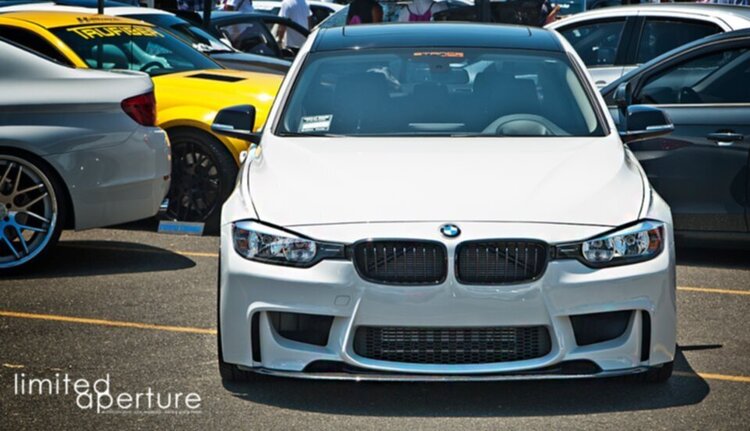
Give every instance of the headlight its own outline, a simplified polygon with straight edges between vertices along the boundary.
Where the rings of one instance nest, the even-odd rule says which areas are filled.
[[[620,265],[645,261],[653,258],[660,254],[664,247],[664,235],[665,231],[664,224],[656,221],[644,221],[605,235],[578,243],[558,246],[558,257],[567,258],[577,258],[585,264],[594,267],[603,267]]]
[[[345,258],[345,248],[343,244],[323,243],[302,237],[293,233],[265,225],[255,221],[241,221],[233,223],[232,229],[233,243],[235,251],[246,259],[268,263],[302,267],[309,267],[325,258]]]

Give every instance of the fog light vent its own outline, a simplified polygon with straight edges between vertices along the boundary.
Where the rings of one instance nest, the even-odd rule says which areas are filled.
[[[269,319],[275,331],[282,337],[293,341],[320,346],[325,346],[328,342],[329,334],[333,320],[333,316],[326,316],[294,313],[282,312],[268,312]]]
[[[584,346],[611,340],[620,337],[626,330],[632,314],[632,309],[626,311],[610,312],[570,316],[571,321],[575,335],[576,343],[580,346]]]

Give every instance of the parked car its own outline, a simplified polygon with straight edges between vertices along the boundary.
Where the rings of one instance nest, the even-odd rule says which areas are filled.
[[[714,34],[750,27],[750,8],[739,6],[731,6],[711,4],[640,4],[631,6],[611,7],[587,12],[571,16],[548,25],[547,28],[557,30],[571,43],[591,73],[598,87],[604,86],[641,64],[645,63],[659,55],[692,41]]]
[[[342,9],[345,6],[331,2],[315,1],[307,1],[308,5],[312,13],[311,20],[313,28],[333,14]],[[275,15],[279,14],[281,2],[277,1],[261,0],[262,1],[254,1],[253,6],[256,12],[269,13]]]
[[[134,72],[110,73],[92,70],[78,70],[61,65],[0,39],[0,131],[0,274],[4,275],[40,261],[57,242],[62,229],[87,229],[137,220],[155,215],[170,186],[170,151],[167,135],[155,125],[155,102],[152,82],[146,74]]]
[[[669,133],[672,125],[660,110],[646,106],[628,106],[628,128],[620,134],[579,61],[557,32],[514,26],[436,23],[428,25],[363,25],[317,31],[292,68],[267,124],[259,135],[246,132],[254,120],[254,107],[245,105],[221,111],[213,122],[215,130],[256,143],[222,212],[219,296],[219,362],[224,380],[252,380],[256,373],[305,378],[375,380],[487,380],[610,376],[641,373],[648,381],[664,381],[671,375],[675,353],[675,268],[670,209],[650,185],[635,158],[622,144]]]
[[[173,153],[173,178],[166,215],[176,220],[205,222],[208,231],[217,229],[221,204],[231,191],[236,178],[240,153],[248,148],[245,141],[229,139],[211,132],[210,125],[216,112],[222,108],[252,101],[258,104],[259,117],[255,129],[262,126],[281,81],[280,75],[227,70],[169,33],[141,21],[108,16],[63,12],[11,12],[0,15],[0,35],[69,66],[83,68],[139,70],[150,74],[153,79],[158,106],[157,125],[166,130],[170,137]]]
[[[639,160],[655,189],[669,204],[672,209],[678,240],[685,244],[714,242],[725,246],[731,243],[750,240],[750,173],[750,68],[750,28],[714,36],[691,43],[658,57],[610,84],[601,91],[613,111],[615,107],[643,103],[662,108],[674,120],[675,130],[671,136],[628,144]],[[619,99],[615,96],[619,87],[624,87]]]
[[[104,10],[105,15],[124,17],[141,20],[155,25],[170,32],[186,41],[199,51],[209,56],[224,66],[231,69],[266,73],[285,74],[291,64],[288,60],[266,56],[240,52],[194,23],[181,18],[170,12],[158,9],[120,5],[115,2],[108,1]],[[0,13],[14,11],[41,11],[45,10],[84,13],[96,13],[97,4],[96,0],[58,0],[53,2],[40,2],[34,1],[24,2],[11,6],[4,6],[0,2]],[[68,5],[72,1],[78,6]]]
[[[293,59],[296,54],[296,49],[282,48],[277,41],[274,31],[274,25],[285,25],[288,32],[297,32],[306,39],[311,32],[290,19],[267,13],[246,13],[230,11],[212,11],[209,31],[215,36],[228,41],[235,48],[243,52],[284,59]]]

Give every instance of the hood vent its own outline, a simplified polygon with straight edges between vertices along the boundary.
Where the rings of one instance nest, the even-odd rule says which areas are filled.
[[[217,75],[206,73],[197,73],[199,74],[190,75],[189,78],[195,78],[211,80],[226,82],[236,82],[244,80],[244,78],[235,77],[222,75]]]

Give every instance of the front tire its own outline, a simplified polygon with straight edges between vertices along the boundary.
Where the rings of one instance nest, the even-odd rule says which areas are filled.
[[[43,260],[58,241],[64,222],[63,218],[66,210],[63,197],[63,188],[56,176],[47,165],[35,157],[3,152],[0,156],[0,275],[10,274],[35,264]]]
[[[232,191],[239,168],[233,157],[222,143],[212,135],[199,130],[183,128],[177,128],[168,131],[172,149],[172,179],[168,196],[169,204],[165,214],[167,218],[180,221],[205,223],[205,232],[216,233],[220,222],[221,207]]]

